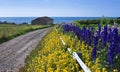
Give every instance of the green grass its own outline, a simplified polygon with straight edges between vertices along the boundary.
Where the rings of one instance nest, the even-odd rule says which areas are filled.
[[[0,24],[0,43],[6,42],[7,41],[16,37],[24,34],[28,32],[40,29],[50,27],[50,25],[19,25],[5,24]]]

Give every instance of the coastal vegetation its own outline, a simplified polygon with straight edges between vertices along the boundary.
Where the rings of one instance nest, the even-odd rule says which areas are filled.
[[[20,70],[23,72],[40,72],[44,71],[49,72],[84,72],[80,65],[78,63],[72,56],[67,49],[68,48],[69,48],[73,51],[71,52],[76,52],[81,54],[81,56],[79,56],[82,60],[92,72],[118,72],[120,71],[119,66],[120,68],[120,41],[119,43],[120,36],[118,28],[116,24],[108,25],[110,24],[104,24],[101,22],[102,23],[95,24],[83,25],[79,23],[73,23],[75,24],[69,23],[62,23],[62,24],[55,27],[53,29],[48,35],[46,35],[33,52],[28,57],[25,62],[26,62],[26,65]],[[66,44],[65,46],[63,45],[61,39],[59,38],[62,38]]]
[[[92,72],[118,72],[120,71],[119,66],[120,68],[120,40],[119,23],[120,25],[119,20],[111,19],[113,20],[107,19],[102,19],[98,20],[79,20],[72,23],[62,23],[59,25],[55,25],[53,29],[42,39],[38,45],[25,60],[25,65],[24,67],[20,69],[20,72],[62,72],[84,72],[84,71],[78,63],[73,57],[72,54],[74,52],[76,52],[79,56],[81,59],[90,70]],[[0,39],[1,43],[9,40],[18,36],[26,33],[31,31],[43,28],[50,27],[50,25],[32,25],[24,24],[20,25],[10,24],[0,24]],[[62,44],[61,37],[66,44],[65,46]],[[71,49],[72,53],[69,53],[70,52],[66,49],[69,48]]]
[[[2,43],[9,40],[21,35],[25,34],[26,33],[31,31],[40,29],[50,27],[50,25],[32,25],[24,24],[20,25],[12,24],[0,24],[0,43]]]
[[[120,19],[113,18],[109,19],[111,18],[104,18],[103,16],[103,18],[92,20],[87,19],[89,20],[79,20],[75,21],[75,23],[84,24],[84,25],[88,25],[91,24],[89,25],[93,24],[97,24],[102,22],[102,24],[106,24],[113,25],[114,23],[115,22],[120,24]]]

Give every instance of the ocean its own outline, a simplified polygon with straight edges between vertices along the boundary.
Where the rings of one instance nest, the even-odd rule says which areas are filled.
[[[10,23],[14,23],[19,24],[26,22],[26,23],[31,24],[31,21],[35,19],[36,18],[38,17],[0,17],[0,21],[2,22],[6,21]],[[54,23],[57,24],[55,23],[68,22],[72,22],[78,20],[85,20],[90,19],[88,20],[99,19],[102,17],[50,17],[54,19]],[[111,18],[117,18],[115,17],[108,17]]]

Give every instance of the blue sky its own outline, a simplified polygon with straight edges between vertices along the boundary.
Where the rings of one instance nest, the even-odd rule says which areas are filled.
[[[113,17],[117,17],[120,16],[120,0],[0,0],[0,17],[22,17],[26,16],[25,17],[46,16],[55,16],[53,17],[62,16],[60,17],[66,16],[70,16],[77,17],[81,16],[86,17],[90,16],[93,17],[93,16],[95,17],[100,16],[100,17],[104,15],[105,16]]]

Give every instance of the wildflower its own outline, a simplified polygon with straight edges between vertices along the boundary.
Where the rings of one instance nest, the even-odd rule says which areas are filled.
[[[94,40],[94,46],[97,46],[98,42],[98,37],[95,33]]]
[[[108,30],[107,42],[111,43],[112,41],[112,31],[110,27]]]
[[[92,65],[92,62],[90,60],[88,63],[88,64],[89,69]]]
[[[113,44],[111,44],[108,50],[108,56],[107,60],[108,64],[112,64],[114,59],[115,53],[115,49],[114,51],[115,47],[114,49],[115,45]]]
[[[120,54],[120,44],[119,42],[118,51],[119,56]]]
[[[82,40],[85,41],[86,37],[86,27],[84,25],[82,28]]]
[[[113,39],[112,39],[115,44],[119,43],[118,42],[118,30],[119,29],[115,28],[113,30]]]
[[[106,68],[102,68],[102,72],[107,72],[107,69]]]
[[[87,39],[88,43],[87,41],[89,47],[90,45],[91,47],[91,33],[88,29],[87,32]]]
[[[96,58],[96,63],[99,63],[100,61],[100,59],[98,58]]]
[[[118,70],[116,69],[114,69],[113,72],[118,72]]]
[[[97,68],[95,72],[101,72],[101,69],[99,68]]]
[[[107,42],[107,37],[108,33],[107,30],[107,26],[104,26],[104,29],[102,30],[100,36],[101,34],[102,43],[105,47]]]
[[[92,60],[95,60],[96,58],[97,52],[97,48],[95,46],[92,51]]]

